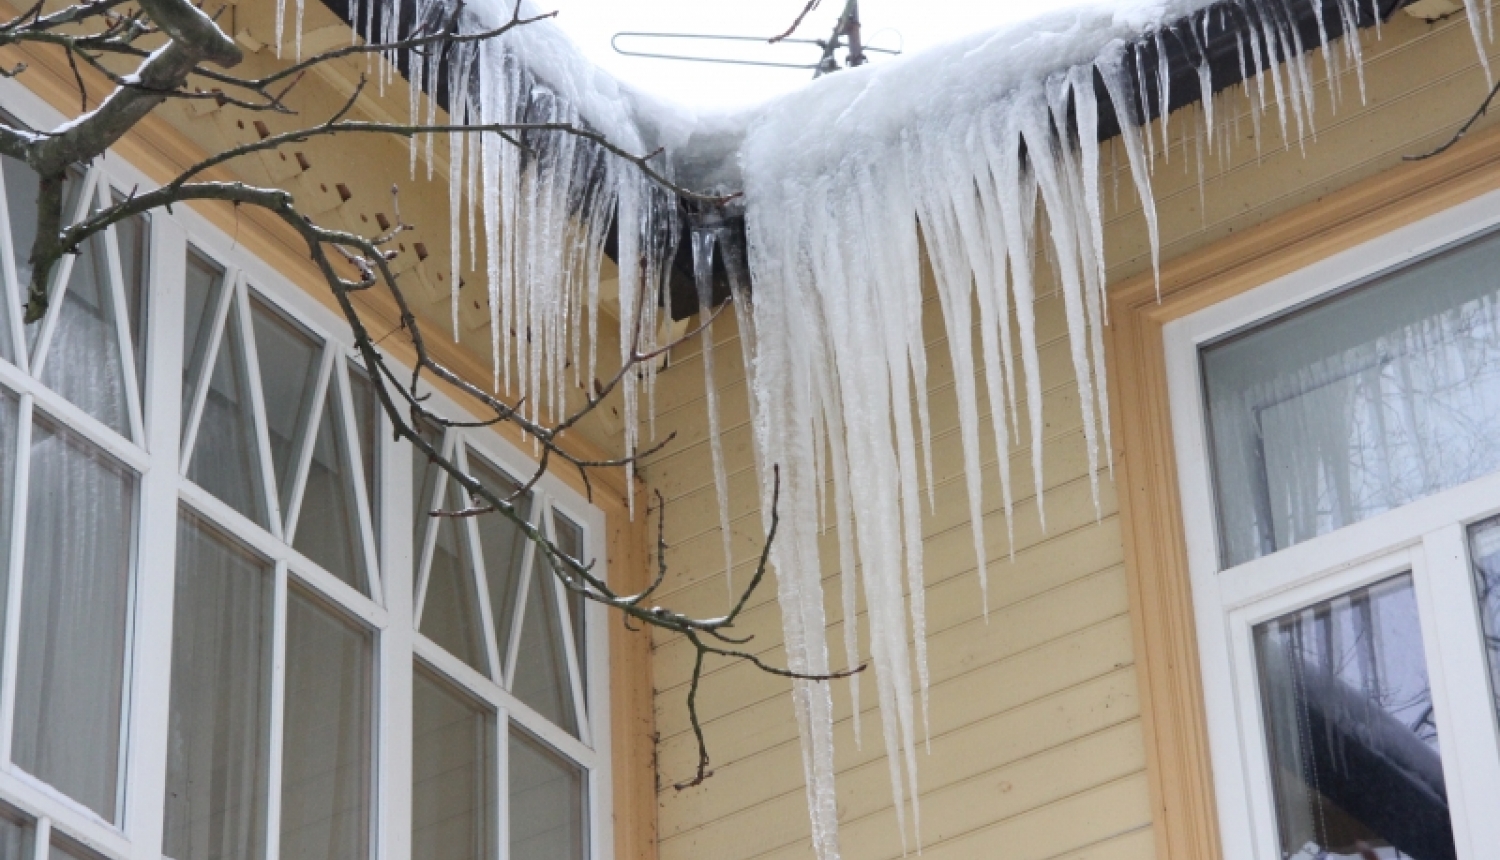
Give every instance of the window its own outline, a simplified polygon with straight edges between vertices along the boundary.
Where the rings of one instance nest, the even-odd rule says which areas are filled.
[[[535,858],[597,860],[609,853],[608,714],[587,705],[608,700],[602,612],[560,586],[518,526],[499,516],[430,517],[433,508],[468,507],[454,481],[391,436],[342,323],[183,207],[117,224],[60,264],[47,317],[26,327],[15,312],[28,279],[24,259],[34,225],[35,176],[21,163],[0,158],[0,858],[10,860],[366,860]],[[602,514],[550,476],[516,500],[520,517],[583,562],[601,557]],[[486,430],[456,430],[432,436],[469,471],[493,486],[514,488],[531,463]],[[79,213],[147,180],[127,165],[107,159],[69,177],[69,205]],[[459,418],[453,404],[434,394],[438,409]]]
[[[1500,797],[1500,454],[1500,232],[1482,228],[1487,211],[1481,201],[1454,210],[1167,325],[1164,335],[1215,783],[1226,859],[1485,858],[1500,841],[1494,808]]]

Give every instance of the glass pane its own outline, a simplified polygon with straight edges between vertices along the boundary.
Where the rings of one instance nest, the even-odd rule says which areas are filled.
[[[319,426],[295,533],[294,546],[310,559],[355,588],[368,595],[369,591],[352,477],[347,466],[351,459],[348,452],[342,410],[336,407],[336,388],[330,387]]]
[[[488,514],[477,518],[494,623],[501,660],[505,661],[519,593],[521,573],[527,541],[517,524],[497,514]],[[491,467],[476,454],[469,452],[469,463],[474,477],[500,494],[510,494],[518,485],[502,473]],[[516,502],[516,511],[523,518],[529,517],[532,499],[529,495]]]
[[[440,468],[426,457],[414,444],[411,448],[414,500],[413,509],[413,554],[419,557],[423,551],[429,529],[438,526],[438,521],[430,517]],[[416,420],[412,426],[435,450],[442,452],[443,429],[424,420]]]
[[[310,419],[316,407],[315,400],[322,345],[314,336],[261,301],[251,298],[251,309],[275,477],[283,511],[288,510],[293,486],[293,478]]]
[[[373,636],[294,588],[288,596],[281,838],[281,860],[362,860],[370,854],[370,804],[373,785],[371,763],[372,750]]]
[[[184,357],[182,397],[182,419],[185,433],[194,399],[204,368],[209,358],[208,353],[214,319],[224,284],[224,270],[190,249],[187,256],[185,292]]]
[[[348,369],[352,403],[361,458],[362,469],[377,549],[380,545],[381,501],[379,474],[379,447],[382,437],[381,431],[383,412],[376,393],[362,365],[352,361]]]
[[[1500,714],[1500,516],[1470,526],[1470,549],[1473,565],[1483,634],[1490,673],[1491,687],[1497,714]]]
[[[133,559],[136,494],[135,477],[78,438],[38,420],[33,429],[23,581],[13,754],[14,763],[111,821],[116,820],[129,597]]]
[[[557,529],[557,534],[554,542],[558,549],[581,565],[587,566],[592,559],[585,557],[584,536],[582,527],[554,510],[554,522]],[[575,642],[576,652],[581,668],[584,664],[586,651],[586,598],[580,593],[570,590],[566,592]],[[583,684],[584,696],[587,697],[587,685]]]
[[[531,579],[526,600],[512,688],[513,694],[550,721],[577,735],[577,724],[564,644],[566,635],[560,619],[556,597],[555,576],[541,554],[537,553],[534,559]]]
[[[510,795],[510,860],[584,860],[587,854],[584,774],[577,765],[557,754],[516,727],[511,726],[509,747]]]
[[[412,857],[424,860],[487,860],[495,855],[495,726],[493,716],[483,707],[419,668],[413,676],[413,729]]]
[[[257,860],[265,855],[274,580],[270,566],[193,516],[185,514],[180,518],[174,613],[165,822],[165,853],[176,860]]]
[[[148,273],[149,249],[149,219],[144,215],[138,215],[118,223],[113,227],[119,248],[129,324],[128,328],[132,340],[137,378],[137,389],[144,399],[146,389],[145,381],[147,340],[146,322],[149,306]],[[115,198],[118,202],[125,199],[116,193]]]
[[[8,156],[0,156],[0,170],[3,174],[18,284],[16,294],[20,301],[24,302],[31,275],[29,256],[37,231],[37,201],[40,189],[38,174],[23,162]]]
[[[1224,565],[1231,566],[1325,533],[1500,469],[1500,279],[1500,234],[1494,234],[1420,262],[1354,290],[1204,349],[1202,355]]]
[[[0,858],[17,858],[23,860],[32,856],[34,836],[31,819],[5,805],[0,804]]]
[[[249,379],[238,319],[239,309],[231,304],[217,358],[213,366],[188,473],[189,478],[230,506],[263,527],[270,527],[255,431]]]
[[[97,235],[81,244],[81,253],[74,258],[67,288],[59,304],[54,298],[52,313],[59,314],[41,376],[43,383],[123,435],[129,435],[129,416],[125,393],[124,368],[115,318],[116,312],[104,235]]]
[[[487,663],[478,597],[473,568],[470,561],[467,520],[446,517],[433,519],[438,531],[432,558],[420,624],[420,632],[480,672],[488,675]],[[454,507],[461,507],[462,503],[450,482],[449,496]]]
[[[1282,856],[1294,855],[1399,858],[1452,858],[1456,856],[1415,597],[1410,575],[1402,575],[1257,626],[1254,635]]]

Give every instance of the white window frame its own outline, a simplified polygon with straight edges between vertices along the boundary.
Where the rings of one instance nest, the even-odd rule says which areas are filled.
[[[587,722],[575,739],[417,633],[412,622],[412,446],[391,443],[388,432],[376,432],[379,482],[377,573],[371,569],[371,599],[309,561],[280,538],[281,525],[273,513],[269,532],[185,479],[186,461],[179,465],[185,265],[189,246],[225,268],[226,288],[246,280],[263,299],[334,347],[320,374],[320,385],[331,384],[330,374],[345,375],[353,341],[344,319],[240,245],[238,240],[186,206],[152,212],[149,244],[146,391],[139,393],[127,350],[126,379],[133,439],[125,438],[32,377],[19,347],[15,365],[0,359],[0,381],[20,400],[20,438],[0,443],[19,446],[14,527],[25,529],[24,487],[32,412],[39,408],[137,473],[137,554],[149,546],[152,559],[134,564],[127,633],[119,825],[104,820],[90,810],[9,764],[9,713],[15,693],[13,680],[0,687],[0,801],[33,819],[36,860],[46,860],[54,830],[107,860],[159,860],[162,845],[170,673],[144,667],[170,667],[178,511],[191,508],[274,564],[277,632],[273,665],[267,860],[278,860],[278,821],[285,613],[288,583],[295,578],[373,633],[371,847],[375,860],[411,860],[412,670],[417,658],[494,709],[500,771],[496,794],[499,855],[508,855],[506,766],[509,720],[514,720],[585,769],[590,860],[613,858],[608,610],[593,601],[585,602],[586,646]],[[548,473],[536,485],[533,509],[550,517],[555,509],[583,528],[584,548],[598,576],[607,576],[604,513],[566,483]],[[66,118],[15,79],[0,79],[0,107],[36,127],[52,127]],[[494,431],[464,431],[466,442],[512,476],[530,476],[536,462]],[[106,187],[151,189],[158,183],[111,151],[94,165]],[[2,678],[14,679],[19,600],[7,601]],[[441,413],[459,419],[476,417],[439,393],[433,401]],[[12,312],[6,337],[17,347],[24,345],[18,314]],[[3,283],[16,283],[13,270],[0,283],[0,299],[11,300]],[[8,212],[0,205],[0,229],[9,237]],[[118,266],[118,246],[109,242],[110,265]]]
[[[1407,571],[1411,572],[1422,630],[1455,840],[1460,860],[1484,860],[1500,842],[1500,817],[1492,812],[1500,797],[1500,736],[1486,663],[1465,526],[1500,512],[1500,473],[1492,474],[1245,563],[1221,571],[1200,352],[1206,343],[1405,265],[1500,225],[1500,192],[1493,192],[1389,233],[1165,325],[1163,332],[1169,399],[1224,860],[1281,860],[1252,635],[1257,624]]]

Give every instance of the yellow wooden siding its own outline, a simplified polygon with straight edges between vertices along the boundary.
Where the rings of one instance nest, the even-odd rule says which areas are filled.
[[[1056,858],[1060,860],[1137,860],[1155,856],[1115,491],[1106,468],[1100,468],[1097,513],[1090,485],[1078,401],[1059,300],[1049,291],[1037,303],[1044,391],[1046,533],[1039,528],[1026,427],[1009,455],[1016,500],[1014,562],[1000,503],[989,411],[981,395],[986,537],[991,585],[989,621],[982,617],[945,332],[928,283],[923,324],[927,332],[936,510],[923,509],[932,686],[931,753],[919,752],[924,856],[931,858]],[[1317,60],[1317,141],[1283,146],[1274,109],[1262,116],[1264,142],[1258,155],[1243,93],[1225,94],[1217,104],[1220,119],[1240,112],[1237,140],[1225,159],[1206,156],[1202,213],[1193,144],[1178,133],[1199,120],[1193,108],[1173,116],[1170,161],[1158,148],[1154,186],[1162,227],[1164,260],[1184,254],[1390,167],[1442,141],[1472,110],[1486,89],[1463,18],[1429,25],[1398,15],[1379,38],[1363,34],[1367,100],[1362,106],[1352,73],[1342,80],[1342,102],[1335,113]],[[786,682],[739,664],[712,664],[698,699],[717,774],[701,786],[680,792],[670,785],[691,775],[697,753],[684,710],[692,652],[672,636],[655,640],[661,858],[803,858],[811,856],[799,747]],[[660,384],[658,433],[677,433],[671,448],[646,471],[646,481],[666,495],[669,574],[659,600],[684,611],[709,615],[727,606],[700,356],[695,345],[676,353]],[[901,856],[871,679],[863,682],[863,749],[855,746],[846,685],[835,685],[841,827],[845,857],[863,859]],[[716,325],[717,378],[729,482],[736,583],[749,576],[762,535],[743,374],[734,322],[727,314]],[[1115,200],[1111,176],[1104,180],[1111,282],[1149,269],[1145,226],[1127,174]],[[743,618],[751,652],[782,660],[780,622],[770,581]],[[830,641],[840,664],[843,619],[837,597],[836,536],[829,530],[822,543]]]

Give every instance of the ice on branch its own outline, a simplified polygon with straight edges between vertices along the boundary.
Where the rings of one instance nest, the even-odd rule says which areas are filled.
[[[1149,178],[1158,145],[1145,121],[1155,114],[1163,158],[1170,149],[1172,81],[1162,57],[1176,46],[1197,65],[1196,159],[1214,146],[1214,74],[1205,48],[1211,30],[1236,32],[1235,52],[1257,130],[1273,109],[1285,140],[1300,143],[1316,135],[1311,49],[1321,50],[1338,100],[1337,70],[1351,67],[1365,95],[1359,39],[1345,38],[1373,13],[1351,0],[1228,0],[1101,0],[961,40],[930,52],[827,76],[790,96],[732,115],[695,116],[630,90],[589,64],[550,22],[515,28],[498,39],[409,59],[414,120],[419,87],[443,79],[452,120],[487,123],[565,123],[593,128],[627,151],[662,151],[661,168],[674,182],[706,192],[741,192],[746,242],[711,217],[693,227],[691,255],[703,304],[710,302],[715,254],[725,255],[745,352],[763,515],[769,516],[774,466],[780,466],[781,531],[772,547],[789,669],[810,676],[830,673],[819,546],[831,482],[848,664],[860,662],[854,625],[857,590],[863,588],[880,721],[903,844],[920,849],[917,740],[927,733],[928,687],[921,508],[933,492],[922,288],[924,267],[932,270],[956,384],[961,449],[980,593],[988,597],[979,384],[991,409],[999,493],[1009,530],[1013,505],[1009,450],[1029,443],[1031,479],[1043,521],[1044,384],[1034,309],[1045,259],[1061,297],[1095,497],[1110,442],[1102,331],[1108,315],[1101,194],[1101,117],[1113,116],[1145,217],[1154,267],[1161,243]],[[599,315],[599,268],[611,233],[620,273],[619,339],[623,356],[653,350],[686,206],[599,144],[567,135],[525,132],[517,148],[495,134],[449,137],[453,271],[484,265],[496,387],[542,411],[560,406],[569,374],[593,376]],[[833,704],[828,683],[793,681],[815,850],[822,860],[839,857],[833,762]],[[649,424],[656,365],[625,383],[625,446],[634,452]],[[539,11],[507,0],[473,0],[463,7],[463,30],[477,33]],[[357,0],[356,20],[378,18],[395,35],[394,0]],[[702,336],[710,426],[718,433],[711,327]],[[1290,9],[1310,2],[1320,41],[1305,45]],[[413,26],[451,12],[453,0],[417,0]],[[722,450],[711,445],[721,521],[728,522]],[[1465,0],[1476,42],[1482,39],[1479,0]]]

